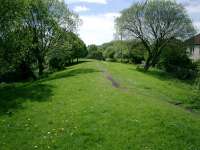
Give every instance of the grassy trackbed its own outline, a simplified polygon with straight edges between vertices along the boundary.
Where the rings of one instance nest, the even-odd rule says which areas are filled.
[[[44,79],[33,83],[19,83],[6,86],[0,88],[0,150],[32,150],[36,149],[43,150],[49,149],[56,150],[200,150],[200,115],[189,111],[185,108],[189,103],[191,95],[192,86],[172,78],[162,73],[157,72],[153,70],[146,74],[141,72],[136,71],[135,66],[124,64],[93,61],[83,63],[67,68],[66,70],[55,73]],[[173,105],[178,103],[182,105]]]

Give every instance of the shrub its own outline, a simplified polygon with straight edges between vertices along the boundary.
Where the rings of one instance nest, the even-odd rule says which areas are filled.
[[[115,51],[114,47],[111,46],[107,48],[106,49],[103,54],[104,58],[107,59],[107,58],[114,59]]]
[[[172,74],[178,78],[183,79],[192,79],[196,77],[197,73],[197,69],[196,64],[191,61],[188,57],[184,43],[183,43],[180,41],[177,40],[172,43],[171,44],[170,42],[168,47],[166,47],[161,56],[160,63],[159,61],[158,67]]]
[[[111,58],[106,58],[106,61],[111,62],[116,62],[116,60]]]
[[[65,65],[65,61],[61,58],[54,57],[49,60],[49,65],[51,70],[59,70],[63,69]]]

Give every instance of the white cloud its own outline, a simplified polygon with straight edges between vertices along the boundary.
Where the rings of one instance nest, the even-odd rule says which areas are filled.
[[[199,31],[200,33],[200,21],[194,21],[194,25],[198,33]]]
[[[67,3],[74,3],[81,2],[94,3],[103,4],[107,4],[107,1],[109,0],[68,0]]]
[[[76,6],[74,9],[75,12],[85,12],[91,10],[85,6]]]
[[[188,5],[186,5],[186,10],[190,13],[200,13],[200,3],[193,3],[195,2],[191,3]]]
[[[79,31],[80,36],[85,42],[87,45],[92,44],[97,44],[97,45],[113,40],[114,26],[114,22],[115,18],[119,16],[119,13],[105,13],[107,14],[93,15],[81,16],[79,17],[83,20],[83,24],[80,28],[80,33]]]
[[[197,14],[200,14],[200,0],[185,0],[185,2],[183,2],[183,4],[185,7],[187,11],[191,17],[193,21],[193,23],[195,27],[197,30],[197,32],[200,32],[200,16]]]

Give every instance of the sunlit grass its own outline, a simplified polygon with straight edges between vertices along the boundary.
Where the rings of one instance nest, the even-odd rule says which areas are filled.
[[[94,150],[98,149],[103,150],[125,150],[131,149],[142,150],[146,149],[151,150],[159,149],[192,150],[198,150],[200,146],[200,118],[198,114],[188,111],[185,107],[188,103],[191,92],[192,86],[169,77],[170,76],[164,76],[152,71],[146,74],[135,70],[135,66],[116,63],[100,62],[92,61],[67,68],[66,70],[50,75],[49,77],[33,83],[20,84],[16,84],[12,86],[7,86],[0,88],[0,150],[28,150],[37,149],[44,150],[49,149],[68,150]],[[120,85],[117,87],[113,86],[111,80],[107,79],[108,74],[111,78]],[[180,102],[183,104],[176,106],[172,102]]]

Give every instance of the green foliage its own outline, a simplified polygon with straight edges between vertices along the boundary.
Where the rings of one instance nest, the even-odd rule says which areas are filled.
[[[31,36],[26,28],[23,28],[22,24],[24,24],[23,19],[23,18],[26,14],[26,7],[28,6],[28,2],[24,0],[17,0],[13,2],[6,0],[1,2],[0,11],[1,18],[0,31],[0,54],[1,52],[0,59],[0,76],[1,80],[12,81],[15,80],[28,79],[29,77],[33,77],[32,66],[32,62],[34,61],[34,57],[30,56],[33,54],[31,50],[32,46],[31,41]]]
[[[126,55],[127,59],[129,59],[129,62],[136,64],[141,64],[143,60],[144,62],[145,58],[145,49],[142,43],[138,41],[127,41],[127,46],[128,44],[129,49]]]
[[[116,49],[112,46],[108,47],[104,50],[106,51],[103,51],[103,55],[105,59],[109,58],[110,59],[114,59],[116,51]]]
[[[168,45],[164,50],[162,56],[161,54],[161,59],[159,65],[160,67],[164,69],[168,72],[173,74],[177,77],[181,79],[191,79],[195,78],[197,73],[196,66],[188,57],[186,50],[185,44],[182,42],[178,40],[174,40],[174,41],[169,43]]]
[[[88,58],[92,59],[103,60],[104,58],[103,57],[103,53],[100,51],[91,51],[93,52],[89,53]]]
[[[68,48],[69,48],[67,44],[67,48],[67,49],[63,47],[59,49],[60,48],[56,49],[56,48],[50,51],[48,56],[49,60],[49,66],[51,70],[55,70],[57,69],[59,70],[64,69],[66,62],[70,57],[70,50]]]
[[[76,32],[78,26],[80,21],[77,15],[70,11],[64,1],[56,0],[36,0],[32,1],[26,0],[16,0],[12,2],[9,0],[1,0],[0,11],[0,23],[0,75],[1,81],[9,74],[14,74],[10,76],[13,76],[17,77],[19,73],[20,79],[27,79],[33,76],[38,69],[38,72],[37,74],[42,75],[44,70],[49,66],[49,68],[55,67],[62,68],[65,63],[64,61],[71,59],[83,57],[86,55],[86,47],[82,40],[78,38],[74,33],[72,41],[71,39],[72,35],[68,39],[67,36],[71,33]],[[52,62],[60,62],[53,66]]]
[[[200,90],[200,61],[199,61],[195,62],[195,63],[197,67],[197,77],[195,82],[196,86],[195,84],[197,90]]]
[[[67,42],[68,40],[71,46],[72,56],[73,60],[74,59],[76,58],[78,62],[78,58],[83,58],[87,56],[87,48],[84,42],[75,34],[71,32],[70,32],[68,33],[67,34]]]
[[[49,51],[48,56],[49,66],[51,69],[52,70],[58,69],[59,70],[64,68],[66,64],[72,63],[71,62],[76,58],[78,64],[78,59],[86,57],[87,53],[87,49],[83,41],[75,34],[71,32],[63,32],[62,37],[56,45]]]
[[[134,40],[128,41],[120,41],[116,40],[118,41],[114,41],[107,43],[103,44],[100,46],[99,47],[100,51],[104,52],[103,53],[104,59],[110,61],[118,61],[131,63],[140,64],[144,59],[144,55],[145,55],[143,46],[142,45],[140,42]]]
[[[93,59],[102,60],[104,59],[103,54],[103,52],[95,45],[89,45],[87,49],[88,49],[88,54],[87,58]]]
[[[88,51],[89,55],[91,52],[99,50],[97,49],[99,48],[95,45],[89,45],[88,47]]]
[[[185,39],[189,37],[196,32],[193,26],[192,21],[188,14],[183,6],[175,1],[167,0],[150,0],[145,2],[139,2],[133,5],[129,9],[125,9],[121,12],[121,16],[116,19],[116,25],[117,33],[126,37],[130,39],[136,39],[140,40],[145,48],[147,55],[146,62],[144,68],[146,71],[151,67],[156,65],[159,61],[161,55],[167,45],[171,41],[175,38],[180,39]]]

